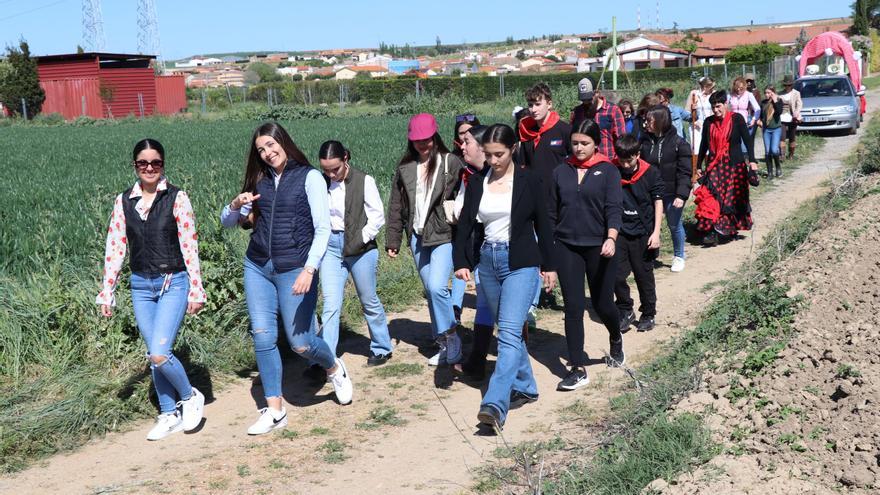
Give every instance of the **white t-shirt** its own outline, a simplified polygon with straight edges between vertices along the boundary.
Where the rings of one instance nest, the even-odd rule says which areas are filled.
[[[494,193],[490,191],[488,186],[489,180],[489,174],[484,180],[484,189],[478,211],[477,219],[484,225],[485,237],[485,241],[498,243],[510,241],[510,223],[512,204],[512,185],[507,192],[499,193]]]

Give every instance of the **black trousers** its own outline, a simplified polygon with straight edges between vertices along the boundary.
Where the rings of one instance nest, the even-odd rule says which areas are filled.
[[[588,285],[592,306],[609,332],[610,340],[617,341],[622,338],[619,327],[619,312],[614,303],[614,286],[617,269],[616,258],[605,258],[600,255],[601,246],[593,246],[587,247],[573,246],[557,241],[556,248],[558,267],[558,277],[564,301],[564,326],[570,362],[570,366],[586,366],[588,358],[584,350],[584,314],[586,309],[585,278]]]
[[[615,257],[618,263],[615,287],[616,306],[621,313],[627,313],[633,310],[634,302],[630,295],[630,288],[627,282],[629,274],[633,274],[639,295],[641,317],[656,317],[656,290],[653,266],[656,250],[647,250],[649,236],[629,236],[621,234],[617,238]]]

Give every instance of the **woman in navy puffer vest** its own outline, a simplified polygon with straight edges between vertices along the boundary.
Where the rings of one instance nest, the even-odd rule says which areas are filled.
[[[258,420],[247,430],[250,435],[264,434],[287,425],[286,411],[282,405],[281,360],[277,344],[277,321],[279,309],[287,340],[295,352],[325,369],[341,405],[352,401],[352,384],[344,364],[316,334],[317,322],[315,317],[318,278],[315,273],[326,250],[330,233],[329,201],[326,184],[320,172],[312,167],[284,129],[276,123],[266,123],[257,128],[252,139],[242,191],[223,211],[220,222],[229,227],[240,225],[253,228],[244,263],[244,284],[257,363],[267,404]]]

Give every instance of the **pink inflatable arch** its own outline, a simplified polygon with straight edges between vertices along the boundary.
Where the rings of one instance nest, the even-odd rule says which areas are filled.
[[[810,40],[806,45],[801,55],[799,66],[799,75],[804,75],[805,69],[812,61],[821,56],[824,56],[826,49],[830,48],[832,52],[843,57],[849,69],[849,75],[854,87],[858,90],[861,85],[861,76],[858,64],[853,56],[854,52],[849,42],[845,36],[838,32],[824,32]]]

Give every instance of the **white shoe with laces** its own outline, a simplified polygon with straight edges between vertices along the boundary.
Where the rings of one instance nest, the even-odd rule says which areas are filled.
[[[683,271],[685,267],[685,259],[681,257],[674,257],[669,271],[677,273]]]
[[[286,409],[282,407],[281,411],[275,411],[268,407],[260,410],[261,415],[255,423],[250,427],[248,429],[247,433],[250,435],[261,435],[269,432],[275,429],[283,428],[287,425],[288,421]]]
[[[175,412],[162,414],[157,417],[156,422],[153,427],[148,433],[147,440],[154,441],[162,439],[173,433],[178,432],[183,430],[183,423],[180,416],[176,410]]]
[[[344,363],[341,359],[337,358],[336,361],[337,371],[329,376],[329,378],[334,388],[337,399],[341,405],[346,405],[352,403],[353,391],[353,385]]]
[[[447,349],[446,336],[441,334],[441,335],[437,340],[440,350],[426,361],[429,366],[438,366],[442,363],[446,363]]]
[[[198,427],[203,417],[205,398],[203,394],[193,387],[191,396],[188,400],[177,402],[181,409],[181,413],[183,428],[184,431],[190,431]]]

